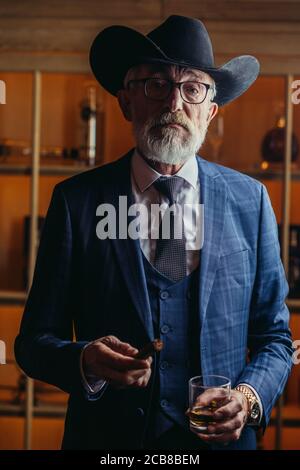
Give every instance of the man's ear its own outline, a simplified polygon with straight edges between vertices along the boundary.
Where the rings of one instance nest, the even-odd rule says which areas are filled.
[[[210,106],[207,118],[208,124],[210,123],[213,118],[217,115],[219,107],[218,107],[217,103],[213,102]]]
[[[132,121],[131,104],[129,93],[127,90],[122,89],[118,91],[117,96],[118,102],[124,116],[127,121]]]

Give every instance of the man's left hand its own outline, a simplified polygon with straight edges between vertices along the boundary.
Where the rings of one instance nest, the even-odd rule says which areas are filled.
[[[199,438],[208,443],[221,443],[226,444],[232,441],[236,441],[239,439],[244,426],[247,420],[248,408],[247,398],[240,392],[232,389],[231,394],[231,400],[226,405],[222,406],[213,413],[214,423],[208,425],[207,433],[206,434],[194,432]],[[205,404],[209,406],[209,403]]]

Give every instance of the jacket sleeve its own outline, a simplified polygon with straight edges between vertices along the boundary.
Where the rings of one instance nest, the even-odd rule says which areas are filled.
[[[288,293],[288,286],[280,257],[280,249],[278,239],[278,231],[275,217],[266,188],[262,186],[260,219],[257,255],[257,268],[250,311],[248,335],[248,345],[250,360],[239,379],[238,383],[248,383],[256,390],[261,399],[264,413],[262,423],[265,428],[270,418],[271,410],[278,398],[282,393],[291,369],[293,352],[291,334],[289,327],[289,312],[285,304],[285,300]]]
[[[44,224],[37,258],[33,282],[24,311],[19,334],[15,341],[15,355],[18,363],[28,376],[54,385],[68,393],[74,392],[84,394],[89,400],[89,394],[84,390],[80,369],[80,353],[87,342],[83,341],[77,342],[73,340],[73,323],[71,303],[72,292],[71,287],[73,254],[73,237],[71,219],[66,199],[60,185],[56,185]]]

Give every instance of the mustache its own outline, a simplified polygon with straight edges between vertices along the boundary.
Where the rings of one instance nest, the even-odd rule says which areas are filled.
[[[191,124],[183,114],[179,112],[175,112],[177,113],[166,113],[157,118],[153,119],[151,123],[150,124],[150,128],[154,128],[159,127],[163,125],[170,124],[178,124],[185,128],[187,131],[192,132]]]

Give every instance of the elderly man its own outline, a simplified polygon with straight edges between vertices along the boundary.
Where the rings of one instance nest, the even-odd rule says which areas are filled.
[[[282,392],[290,370],[292,352],[287,309],[284,303],[287,286],[279,254],[276,222],[265,188],[258,182],[237,172],[204,160],[196,154],[204,140],[209,123],[216,115],[220,106],[240,96],[258,76],[258,61],[252,56],[237,57],[221,67],[215,68],[210,38],[201,20],[172,16],[146,36],[129,28],[114,26],[101,31],[93,43],[90,56],[92,70],[100,83],[117,97],[125,118],[132,122],[137,147],[118,161],[74,177],[56,186],[42,235],[34,280],[15,347],[17,360],[28,375],[53,384],[70,394],[63,445],[64,449],[128,449],[132,448],[191,449],[255,449],[255,427],[267,425],[273,405]],[[231,400],[218,404],[206,432],[189,428],[188,382],[191,377],[211,374],[225,376],[232,382]],[[155,203],[164,206],[158,218],[140,218],[138,237],[131,236],[134,204],[149,210]],[[140,357],[139,350],[155,338],[162,338],[165,347],[151,357]],[[106,222],[105,214],[113,207],[116,226],[103,231]],[[169,237],[163,235],[163,223],[169,221]],[[200,202],[204,207],[204,217],[196,217]],[[128,231],[119,235],[125,216]],[[212,398],[203,397],[202,406],[209,405]],[[190,218],[180,208],[190,207]],[[204,235],[199,245],[199,233]]]

